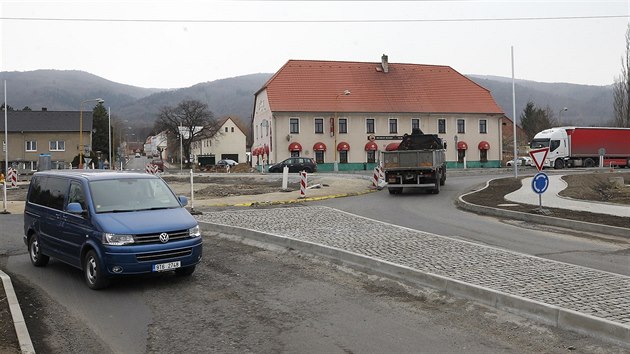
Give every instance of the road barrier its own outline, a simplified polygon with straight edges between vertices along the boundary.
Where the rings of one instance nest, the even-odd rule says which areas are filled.
[[[301,171],[300,174],[301,179],[300,182],[300,197],[298,198],[304,198],[306,197],[307,181],[307,172],[305,171]]]
[[[159,170],[159,168],[157,165],[153,164],[147,164],[145,168],[146,173],[151,174],[157,174]]]
[[[12,168],[8,168],[7,179],[7,187],[10,188],[17,188],[17,171]]]

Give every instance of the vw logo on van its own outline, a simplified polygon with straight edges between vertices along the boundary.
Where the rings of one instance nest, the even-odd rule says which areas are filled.
[[[166,233],[161,233],[159,236],[160,241],[163,243],[165,243],[169,241],[169,235]]]

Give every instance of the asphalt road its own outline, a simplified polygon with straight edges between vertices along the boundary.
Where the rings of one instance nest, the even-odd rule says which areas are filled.
[[[483,185],[488,179],[500,176],[488,175],[479,176],[469,175],[450,176],[438,195],[412,191],[399,195],[391,195],[385,190],[351,198],[332,199],[314,203],[328,206],[373,219],[428,232],[497,247],[523,253],[625,275],[630,275],[630,240],[569,230],[511,220],[500,220],[493,217],[483,216],[457,209],[454,204],[457,197],[472,188]]]

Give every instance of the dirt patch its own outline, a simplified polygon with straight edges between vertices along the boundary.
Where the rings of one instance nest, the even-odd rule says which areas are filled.
[[[568,186],[560,195],[562,196],[585,200],[612,202],[620,204],[630,204],[630,186],[619,190],[613,187],[607,188],[608,179],[612,174],[587,173],[565,176]],[[508,177],[491,181],[488,187],[478,192],[462,197],[465,201],[475,204],[508,210],[534,214],[540,214],[538,207],[527,204],[516,203],[506,200],[504,196],[521,188],[523,177],[516,179],[512,177]],[[611,215],[545,207],[544,209],[549,212],[548,216],[620,227],[630,227],[630,218],[627,218]],[[623,176],[626,182],[630,177],[630,173],[615,173],[614,176]],[[601,187],[606,193],[599,192]]]
[[[558,194],[564,197],[568,197],[583,200],[598,201],[630,205],[630,173],[593,173],[589,174],[568,175],[561,178],[567,182],[569,187]],[[615,178],[620,182],[616,183]]]
[[[254,195],[278,192],[281,191],[281,182],[274,180],[266,180],[261,178],[251,177],[227,177],[195,176],[193,179],[195,198],[201,199],[208,198],[224,197],[246,195]],[[190,180],[179,177],[165,177],[163,178],[175,192],[177,194],[190,195]],[[288,190],[296,190],[300,188],[299,183],[293,182],[288,184]]]

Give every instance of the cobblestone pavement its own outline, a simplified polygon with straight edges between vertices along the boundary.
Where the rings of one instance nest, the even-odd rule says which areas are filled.
[[[630,277],[614,274],[458,240],[380,222],[326,207],[316,206],[207,212],[197,217],[200,221],[249,229],[260,232],[328,246],[409,267],[421,271],[454,279],[460,281],[593,316],[630,327]]]

